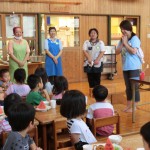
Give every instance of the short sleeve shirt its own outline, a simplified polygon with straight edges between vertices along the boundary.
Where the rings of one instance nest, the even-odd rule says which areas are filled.
[[[94,45],[93,46],[89,40],[86,40],[83,45],[83,50],[87,52],[91,57],[93,61],[98,57],[101,52],[105,52],[105,46],[103,41],[100,41],[98,42]],[[93,66],[96,67],[100,67],[101,65],[102,60],[103,62],[103,57],[102,57],[99,62],[99,64]],[[85,60],[84,65],[85,66],[89,63],[87,62],[89,61]]]
[[[122,59],[122,67],[124,71],[133,70],[141,69],[141,61],[138,55],[137,54],[133,54],[129,53],[127,49],[124,47],[123,47],[121,51]],[[128,42],[128,43],[132,48],[136,48],[139,49],[141,44],[141,43],[138,37],[136,35],[132,37]],[[117,48],[121,45],[121,41],[120,41],[117,46]]]
[[[88,127],[82,119],[70,119],[72,120],[68,120],[67,123],[68,129],[70,134],[77,133],[75,134],[80,134],[80,141],[89,143],[93,143],[97,141],[96,140],[92,133],[91,132]]]
[[[87,117],[88,118],[90,119],[95,118],[101,118],[110,117],[114,115],[114,111],[113,107],[110,103],[106,102],[99,102],[95,103],[91,105],[90,106],[88,110]],[[112,134],[113,130],[114,130],[114,126],[113,125],[109,125],[107,126],[101,127],[96,129],[96,132],[100,135],[104,136],[108,136],[108,135]]]
[[[32,91],[27,95],[26,99],[27,103],[29,103],[33,105],[33,106],[40,105],[38,104],[42,101],[46,101],[46,99],[42,96],[40,92],[36,92]]]
[[[30,149],[30,145],[34,143],[33,140],[28,136],[30,135],[26,135],[25,137],[20,136],[22,135],[17,132],[12,131],[12,133],[11,131],[7,139],[3,148],[3,150],[28,150]]]
[[[12,93],[16,93],[20,95],[21,96],[27,96],[27,93],[28,95],[30,91],[30,87],[28,85],[24,84],[18,85],[20,84],[14,84],[10,85],[6,91],[7,96],[8,95]]]
[[[53,41],[50,39],[49,39],[51,42],[56,43],[58,40],[59,45],[59,49],[62,50],[63,48],[62,43],[59,39],[55,39],[55,41]],[[49,50],[48,41],[48,39],[45,39],[45,50]]]

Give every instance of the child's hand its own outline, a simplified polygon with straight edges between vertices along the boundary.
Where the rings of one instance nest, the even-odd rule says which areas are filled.
[[[36,150],[42,150],[42,148],[38,147],[37,146]]]

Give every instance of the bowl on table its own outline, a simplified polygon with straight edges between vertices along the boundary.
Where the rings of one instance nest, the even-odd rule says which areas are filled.
[[[118,135],[111,135],[108,137],[112,143],[119,144],[121,142],[122,138],[122,136]]]

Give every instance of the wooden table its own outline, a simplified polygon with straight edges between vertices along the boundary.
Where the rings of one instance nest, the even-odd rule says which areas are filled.
[[[122,134],[121,137],[122,135],[122,139],[121,143],[118,144],[124,149],[122,150],[136,150],[138,148],[143,148],[143,143],[141,135],[140,136],[139,132],[135,132],[137,133]],[[106,143],[106,139],[102,139],[100,142],[96,142],[99,143]]]
[[[43,133],[42,132],[43,136],[42,134],[43,140],[43,149],[46,150],[47,150],[47,130],[46,126],[47,124],[51,124],[53,120],[54,121],[55,119],[64,118],[66,121],[66,117],[65,119],[62,115],[61,117],[60,110],[60,106],[57,105],[56,108],[52,109],[52,108],[46,112],[36,112],[35,118],[38,120],[40,125],[42,125],[42,129]]]
[[[147,89],[142,88],[143,85],[150,85],[150,76],[147,76],[143,79],[145,80],[140,80],[139,77],[133,78],[130,79],[132,83],[132,96],[133,94],[132,99],[132,121],[134,124],[135,120],[135,108],[134,110],[135,106],[135,84],[137,83],[141,84],[139,85],[139,89],[150,91],[150,88],[145,88]],[[148,104],[147,102],[146,104]]]
[[[138,148],[143,148],[143,143],[141,135],[138,133],[137,134],[133,134],[123,135],[121,136],[123,137],[121,143],[120,144],[124,149],[125,150],[136,150]]]
[[[44,67],[42,66],[46,63],[44,62],[29,62],[28,65],[28,74],[33,74],[35,72],[36,68],[40,67]],[[0,62],[0,69],[9,69],[9,64],[1,64]]]

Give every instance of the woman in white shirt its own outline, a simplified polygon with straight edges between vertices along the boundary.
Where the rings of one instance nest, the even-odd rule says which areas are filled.
[[[84,62],[84,72],[88,73],[87,74],[89,85],[90,88],[94,88],[96,85],[100,85],[101,77],[101,73],[103,69],[103,56],[105,52],[104,46],[104,42],[98,39],[99,32],[98,31],[96,28],[93,28],[89,30],[89,35],[90,39],[85,41],[83,46],[83,50],[85,58],[86,58]]]

